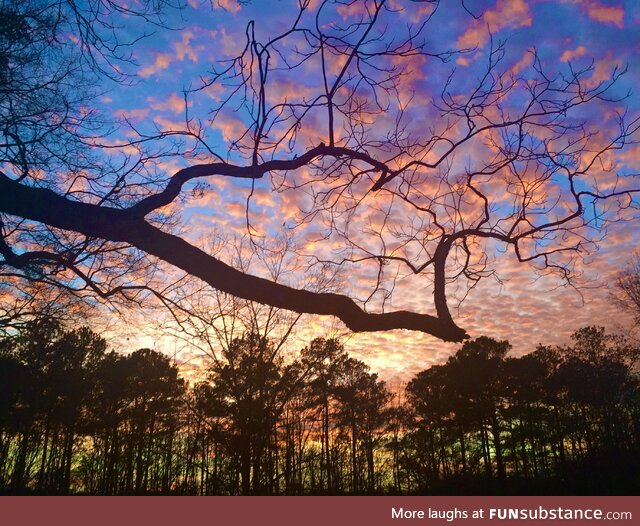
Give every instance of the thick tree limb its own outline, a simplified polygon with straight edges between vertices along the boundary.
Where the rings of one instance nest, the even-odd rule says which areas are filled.
[[[337,316],[353,331],[377,331],[399,329],[415,330],[430,334],[445,341],[462,341],[466,336],[465,331],[455,325],[450,316],[440,317],[404,311],[398,311],[378,314],[365,312],[350,298],[341,294],[312,292],[293,288],[241,272],[197,248],[180,238],[158,229],[130,210],[124,210],[72,201],[61,196],[50,190],[25,186],[0,173],[0,212],[40,222],[57,228],[78,232],[88,236],[119,242],[125,242],[149,254],[157,257],[201,279],[216,289],[241,298],[301,313]]]
[[[386,173],[388,169],[385,164],[362,152],[343,147],[329,146],[321,144],[292,159],[275,159],[254,165],[246,166],[239,166],[221,162],[196,165],[185,168],[174,174],[165,188],[159,193],[148,196],[129,208],[130,213],[142,217],[157,209],[170,204],[179,194],[184,184],[193,179],[215,175],[249,179],[257,179],[261,178],[270,171],[280,171],[295,170],[307,165],[315,159],[324,156],[340,157],[345,156],[351,159],[363,161],[369,164],[376,170]]]

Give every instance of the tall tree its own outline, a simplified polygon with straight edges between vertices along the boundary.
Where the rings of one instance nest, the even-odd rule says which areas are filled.
[[[346,371],[347,364],[349,359],[342,343],[336,339],[317,338],[312,341],[310,345],[302,350],[301,357],[302,363],[310,372],[306,385],[309,404],[319,410],[321,423],[320,438],[322,454],[321,467],[321,486],[329,492],[335,491],[335,485],[332,452],[333,448],[332,441],[334,434],[332,427],[336,393],[335,388],[340,382]]]
[[[23,488],[34,475],[37,490],[55,493],[66,493],[70,491],[73,456],[78,445],[78,439],[85,431],[85,410],[99,364],[103,358],[106,345],[105,341],[87,328],[65,331],[58,322],[49,318],[45,318],[28,322],[22,331],[2,341],[2,353],[5,372],[13,371],[17,376],[13,380],[5,378],[9,386],[19,379],[21,385],[13,385],[15,392],[8,396],[6,407],[14,431],[21,436],[13,464],[12,485],[18,490]],[[36,469],[35,475],[30,472],[32,468]]]

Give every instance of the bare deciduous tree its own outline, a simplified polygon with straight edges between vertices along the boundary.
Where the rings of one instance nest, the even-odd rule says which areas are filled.
[[[92,119],[81,90],[68,88],[76,67],[67,50],[54,47],[64,76],[28,80],[25,89],[35,97],[48,92],[60,111],[25,105],[32,119],[10,105],[2,105],[3,135],[0,182],[4,264],[20,267],[29,263],[63,266],[103,297],[123,290],[121,280],[103,276],[114,262],[167,263],[230,295],[294,312],[337,316],[353,331],[404,329],[423,331],[446,341],[460,341],[467,335],[452,318],[446,290],[453,284],[465,295],[480,279],[493,273],[491,251],[498,245],[542,272],[552,272],[571,282],[574,263],[610,222],[620,219],[620,212],[637,205],[632,179],[619,172],[613,155],[636,137],[640,120],[624,113],[614,93],[625,70],[613,69],[606,80],[595,80],[592,65],[555,71],[532,48],[530,66],[518,72],[504,65],[505,45],[492,39],[484,51],[485,69],[475,80],[454,71],[443,81],[439,95],[428,99],[411,88],[412,76],[427,64],[434,68],[470,50],[439,49],[424,37],[438,15],[437,2],[412,25],[397,24],[399,14],[384,0],[365,0],[348,3],[326,0],[313,7],[308,0],[299,0],[297,14],[280,34],[265,37],[253,20],[246,25],[244,45],[237,56],[216,65],[197,87],[186,92],[184,129],[148,133],[131,126],[137,137],[114,145],[114,131]],[[371,270],[377,277],[368,296],[359,300],[343,294],[305,290],[254,275],[225,262],[181,237],[176,217],[165,215],[165,206],[178,202],[195,183],[219,176],[253,181],[270,178],[273,192],[304,193],[308,204],[295,226],[318,229],[323,240],[340,243],[340,250],[308,254],[310,264],[353,266],[353,272]],[[431,284],[435,315],[387,309],[396,277],[422,274]],[[24,57],[25,72],[36,67],[37,32],[26,32],[27,41],[4,28],[2,57]],[[188,99],[214,88],[221,94],[207,124],[188,114]],[[245,127],[222,148],[210,137],[209,128],[233,111]],[[609,133],[588,117],[605,106],[617,112],[617,129]],[[100,73],[110,47],[90,39],[83,47],[104,52],[82,69]],[[178,155],[189,164],[169,176],[158,169],[159,160]],[[103,38],[99,19],[77,21],[76,31],[92,30],[95,38]],[[20,93],[23,77],[3,79],[3,93]],[[59,3],[59,12],[73,22],[80,12],[75,4]],[[86,6],[117,12],[120,3],[87,1]],[[31,24],[26,8],[14,10],[16,23]],[[119,31],[113,27],[108,42],[117,49]],[[282,94],[286,83],[300,88],[295,94]],[[251,194],[247,202],[248,229],[251,233]],[[86,266],[101,272],[87,275]]]
[[[615,289],[613,293],[613,300],[626,311],[632,315],[635,323],[633,329],[637,330],[640,325],[640,258],[636,255],[632,263],[623,271],[618,276]]]

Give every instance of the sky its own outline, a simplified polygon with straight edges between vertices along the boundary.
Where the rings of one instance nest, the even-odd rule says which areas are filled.
[[[370,117],[370,133],[383,137],[403,104],[408,108],[407,126],[410,133],[428,135],[439,123],[435,104],[450,74],[453,95],[466,94],[485,72],[492,42],[504,41],[504,56],[499,69],[524,78],[535,77],[531,51],[534,47],[545,70],[555,74],[592,66],[584,81],[587,88],[607,79],[615,67],[629,69],[612,90],[611,97],[630,96],[611,104],[593,104],[576,116],[586,120],[600,142],[615,131],[615,111],[636,115],[640,110],[640,96],[634,92],[640,84],[640,11],[635,0],[467,0],[442,2],[423,32],[432,53],[464,49],[443,62],[433,57],[413,57],[401,64],[406,72],[391,110]],[[263,42],[289,26],[296,15],[296,2],[217,0],[206,2],[190,0],[184,10],[165,12],[165,22],[172,30],[159,28],[132,49],[135,77],[129,86],[107,86],[100,98],[101,110],[145,133],[185,129],[185,110],[194,123],[199,119],[211,150],[235,163],[244,160],[228,147],[246,130],[247,113],[234,101],[219,113],[212,113],[233,86],[229,79],[188,94],[243,49],[248,22],[255,21],[255,36]],[[632,261],[640,235],[638,210],[630,209],[621,212],[622,220],[599,231],[595,212],[586,211],[594,227],[587,233],[593,241],[575,266],[578,288],[571,287],[554,275],[541,274],[535,266],[519,263],[513,253],[496,244],[486,243],[481,246],[495,275],[484,279],[465,297],[468,283],[462,282],[449,288],[453,318],[473,337],[484,335],[510,340],[517,355],[533,350],[537,344],[566,344],[571,333],[584,325],[602,325],[611,330],[621,330],[631,319],[611,302],[611,293],[617,274]],[[187,187],[179,204],[184,233],[190,241],[205,247],[216,234],[246,236],[249,231],[260,241],[288,234],[302,256],[313,254],[336,261],[344,254],[344,242],[333,233],[327,234],[327,217],[320,213],[309,223],[303,216],[313,205],[311,190],[303,184],[312,178],[303,170],[286,178],[276,174],[252,184],[228,178],[209,178],[204,186]],[[350,334],[336,320],[305,317],[297,336],[301,342],[324,334],[345,336],[348,350],[389,381],[405,381],[416,372],[444,360],[459,347],[416,332],[402,331]],[[354,215],[337,228],[348,229],[355,243],[378,249],[382,240],[392,243],[393,233],[407,227],[415,235],[421,220],[412,208],[391,198],[366,196]],[[390,264],[384,286],[390,291],[385,308],[433,312],[432,295],[429,280]],[[284,59],[274,55],[267,102],[310,100],[320,85],[319,65],[311,61],[290,77],[278,70]],[[433,8],[430,3],[390,0],[389,5],[396,11],[383,26],[383,40],[422,23]],[[342,266],[335,289],[362,299],[368,296],[377,278],[377,268],[362,264]],[[634,183],[632,175],[640,170],[640,146],[631,144],[603,161],[625,176],[620,188]],[[319,21],[327,27],[357,19],[362,3],[345,4]],[[452,174],[488,155],[482,145],[462,151],[450,164]],[[296,152],[322,141],[321,126],[314,120],[300,129]],[[178,157],[159,160],[153,168],[169,175],[190,162]],[[494,188],[496,212],[508,207],[508,197],[500,197],[501,188]],[[603,189],[612,184],[603,167],[594,174]],[[367,304],[372,310],[381,309],[383,294],[379,293]],[[170,352],[177,345],[162,337],[155,345]],[[125,125],[113,140],[134,136]],[[147,338],[137,337],[142,346],[155,330],[147,319]],[[329,75],[339,72],[340,62],[328,64]],[[420,259],[415,243],[405,250]],[[298,285],[305,281],[298,273],[289,277]],[[553,201],[553,191],[563,190],[560,182],[546,196]],[[135,33],[135,28],[125,23],[121,30]],[[298,183],[303,187],[287,191],[284,187]],[[436,191],[424,180],[425,193]],[[518,105],[518,93],[509,104]],[[613,210],[601,212],[611,218]]]

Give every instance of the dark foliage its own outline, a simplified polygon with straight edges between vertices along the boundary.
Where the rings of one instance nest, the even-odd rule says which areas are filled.
[[[208,379],[189,387],[168,358],[146,348],[126,355],[106,351],[105,341],[87,328],[68,330],[51,318],[26,323],[22,330],[0,340],[0,490],[4,493],[87,494],[510,494],[636,493],[640,489],[636,475],[640,462],[640,390],[633,364],[639,352],[622,339],[590,326],[575,332],[570,348],[541,347],[524,357],[508,357],[509,343],[484,337],[467,342],[447,362],[418,373],[407,385],[405,393],[392,393],[363,362],[350,358],[337,340],[316,339],[294,359],[285,360],[280,349],[265,337],[250,333],[233,340],[211,369]]]

